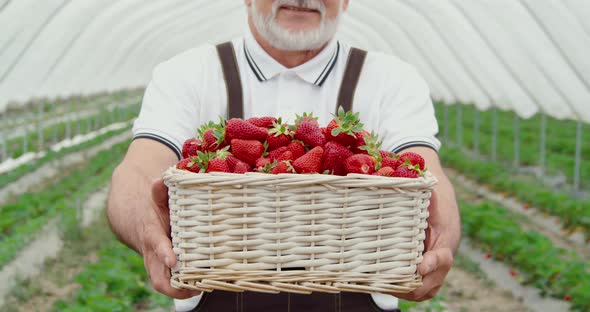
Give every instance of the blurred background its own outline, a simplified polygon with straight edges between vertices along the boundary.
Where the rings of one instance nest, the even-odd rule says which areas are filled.
[[[436,108],[443,148],[439,154],[456,188],[460,203],[464,238],[453,269],[439,295],[426,303],[401,302],[405,311],[590,311],[590,46],[590,0],[352,0],[338,37],[360,48],[390,52],[415,65],[429,83]],[[218,43],[241,35],[247,22],[243,0],[0,0],[0,311],[172,311],[172,300],[152,292],[140,258],[116,241],[103,218],[109,179],[130,141],[132,122],[139,112],[143,92],[155,65],[181,52],[204,43]]]

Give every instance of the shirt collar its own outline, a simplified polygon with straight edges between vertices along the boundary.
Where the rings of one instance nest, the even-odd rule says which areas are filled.
[[[300,78],[309,83],[318,86],[322,86],[325,81],[332,71],[341,53],[340,44],[337,40],[331,40],[329,44],[317,55],[312,59],[305,63],[292,69],[288,69],[266,53],[254,38],[250,31],[245,34],[243,48],[247,63],[259,81],[262,82],[269,80],[278,75],[286,71],[294,71]]]

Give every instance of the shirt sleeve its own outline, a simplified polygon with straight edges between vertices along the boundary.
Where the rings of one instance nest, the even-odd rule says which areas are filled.
[[[154,69],[152,78],[146,89],[139,115],[133,126],[133,139],[142,138],[152,139],[161,143],[173,150],[180,160],[182,147],[185,140],[195,136],[199,120],[199,103],[194,84],[190,76],[186,74],[186,68],[190,65],[180,58],[170,60],[159,65]]]
[[[381,104],[382,112],[380,119],[381,138],[384,138],[382,148],[396,153],[410,147],[420,146],[429,147],[436,151],[440,149],[442,143],[435,137],[438,133],[438,124],[435,115],[434,107],[430,95],[430,91],[425,81],[414,68],[408,65],[404,74],[400,76],[402,80],[399,82],[391,81],[392,85],[399,85],[398,88],[388,88],[384,100]]]

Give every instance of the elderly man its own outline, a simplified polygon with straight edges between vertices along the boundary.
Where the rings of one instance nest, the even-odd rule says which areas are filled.
[[[440,181],[432,197],[424,258],[418,269],[423,276],[423,286],[410,294],[391,294],[414,302],[431,298],[437,293],[453,263],[453,256],[460,239],[460,222],[453,189],[441,168],[437,154],[440,143],[435,137],[438,128],[427,86],[414,68],[393,56],[379,53],[366,53],[334,39],[341,16],[347,9],[350,0],[245,0],[249,26],[244,36],[216,47],[207,45],[185,52],[158,66],[146,91],[140,115],[134,126],[134,139],[125,158],[113,174],[108,213],[112,229],[122,241],[142,255],[153,286],[159,292],[178,299],[194,297],[189,308],[177,306],[178,310],[190,311],[198,303],[194,311],[390,311],[397,309],[397,299],[389,295],[371,295],[350,293],[305,295],[214,292],[200,297],[198,293],[174,289],[169,285],[170,270],[176,262],[170,239],[166,188],[159,178],[164,170],[178,161],[183,140],[193,136],[199,124],[223,116],[235,117],[268,116],[288,116],[311,110],[326,124],[337,105],[344,104],[358,112],[366,127],[379,133],[384,140],[383,147],[396,152],[412,150],[423,155],[430,170]]]

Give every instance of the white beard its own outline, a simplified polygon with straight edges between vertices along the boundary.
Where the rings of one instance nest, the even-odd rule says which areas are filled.
[[[256,6],[256,0],[253,0],[250,12],[255,27],[260,35],[273,47],[280,50],[291,51],[300,51],[317,50],[324,46],[337,32],[343,7],[343,3],[340,7],[340,11],[336,18],[330,20],[325,18],[326,12],[326,7],[322,0],[277,0],[273,2],[272,12],[269,16],[265,16],[260,13]],[[280,6],[297,6],[317,10],[321,13],[321,22],[319,26],[312,30],[295,32],[285,29],[278,23],[276,19]]]

